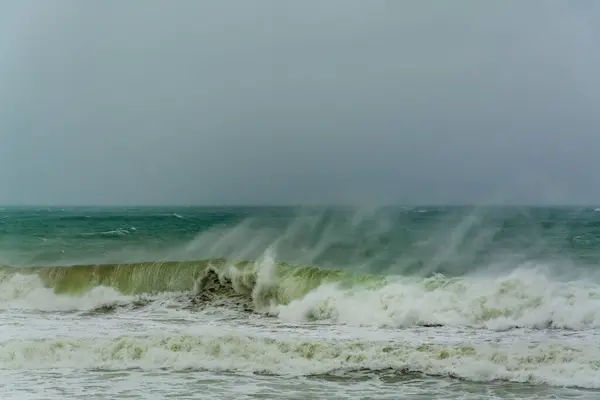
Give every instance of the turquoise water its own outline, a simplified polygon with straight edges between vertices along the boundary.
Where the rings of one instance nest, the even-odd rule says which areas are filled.
[[[269,247],[275,246],[279,258],[295,263],[331,266],[346,268],[351,265],[369,265],[370,272],[405,273],[442,272],[454,275],[468,272],[482,263],[512,255],[525,259],[562,259],[595,266],[600,260],[600,213],[591,208],[496,207],[492,208],[443,207],[433,208],[380,208],[376,209],[265,207],[205,208],[82,208],[5,208],[0,215],[0,263],[19,266],[95,262],[133,262],[178,259],[243,257],[257,258]],[[450,256],[440,256],[449,251],[455,252]],[[245,247],[242,241],[251,241]]]
[[[0,209],[0,344],[0,380],[4,381],[3,398],[78,398],[83,392],[94,398],[236,397],[301,398],[308,392],[313,397],[397,398],[410,395],[422,398],[597,398],[600,385],[600,274],[600,210],[595,208],[487,207],[297,208],[293,207],[169,208],[27,208]]]

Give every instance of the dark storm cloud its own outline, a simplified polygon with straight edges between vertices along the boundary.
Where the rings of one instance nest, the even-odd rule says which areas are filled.
[[[596,2],[365,1],[95,2],[58,1],[52,2],[3,2],[0,13],[6,24],[0,44],[0,203],[223,203],[384,202],[416,203],[499,201],[530,202],[600,202],[600,168],[599,91],[598,7]]]

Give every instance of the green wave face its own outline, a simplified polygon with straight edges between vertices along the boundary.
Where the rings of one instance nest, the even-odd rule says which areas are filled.
[[[300,298],[321,285],[329,283],[344,287],[382,283],[384,278],[366,275],[362,276],[347,274],[340,270],[328,269],[309,266],[294,266],[286,263],[268,260],[250,261],[231,261],[220,259],[177,262],[157,262],[122,264],[79,265],[63,267],[3,268],[3,274],[36,274],[48,288],[53,288],[57,294],[81,294],[100,286],[111,287],[126,295],[153,294],[164,292],[190,292],[197,296],[205,296],[206,300],[240,296],[252,301],[256,309],[275,304],[286,304],[295,299]]]
[[[40,277],[46,286],[54,289],[56,293],[75,294],[80,294],[99,286],[105,286],[114,288],[124,294],[131,295],[145,293],[153,293],[169,291],[181,291],[190,290],[193,286],[194,277],[203,272],[209,264],[206,260],[197,262],[179,262],[119,264],[93,265],[79,265],[64,267],[7,268],[3,271],[24,274],[34,274]]]

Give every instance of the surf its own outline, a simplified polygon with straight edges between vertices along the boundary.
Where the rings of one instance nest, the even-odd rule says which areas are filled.
[[[507,343],[494,344],[465,340],[461,343],[420,343],[413,338],[406,340],[399,336],[392,340],[366,341],[355,338],[317,338],[281,335],[271,338],[250,328],[225,329],[205,326],[192,332],[150,332],[122,334],[108,334],[101,337],[75,337],[11,340],[2,342],[0,348],[0,364],[11,369],[34,369],[38,371],[61,369],[117,371],[139,370],[144,371],[173,371],[178,372],[209,371],[294,377],[328,376],[332,378],[352,375],[377,376],[435,376],[480,382],[502,381],[588,388],[600,388],[594,374],[597,369],[597,348],[586,349],[583,343],[568,345],[549,342],[514,345]]]
[[[186,298],[181,307],[198,310],[208,307],[225,307],[277,318],[283,321],[296,322],[324,321],[335,324],[404,328],[416,326],[460,326],[501,331],[520,328],[581,330],[600,327],[600,285],[592,281],[577,279],[563,281],[556,278],[543,265],[525,264],[502,274],[484,274],[456,277],[435,274],[428,277],[355,274],[337,269],[294,265],[267,256],[255,261],[232,261],[224,259],[103,265],[80,265],[60,267],[17,268],[5,267],[0,270],[5,305],[13,303],[27,294],[22,282],[29,278],[35,290],[43,290],[49,302],[51,297],[77,299],[90,298],[105,290],[116,303],[148,301],[154,296]],[[104,307],[111,302],[98,302],[97,307]]]

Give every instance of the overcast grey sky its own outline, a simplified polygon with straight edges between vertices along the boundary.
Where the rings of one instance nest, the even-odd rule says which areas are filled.
[[[0,3],[0,204],[105,204],[178,203],[182,204],[382,202],[431,203],[498,201],[522,202],[600,203],[600,6],[597,1],[399,1],[306,0],[298,1],[106,1],[100,2],[6,0]]]

